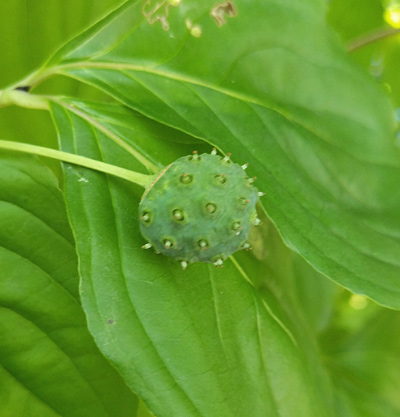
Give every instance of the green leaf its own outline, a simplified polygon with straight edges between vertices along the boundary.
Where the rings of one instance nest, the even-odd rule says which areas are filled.
[[[400,316],[399,312],[384,310],[368,303],[364,310],[343,311],[341,319],[338,313],[334,319],[334,326],[323,335],[322,344],[327,364],[332,376],[336,394],[336,409],[341,412],[337,414],[344,417],[374,417],[382,415],[396,417],[400,416],[400,402],[398,394],[400,385],[400,376],[398,370],[400,366],[400,339],[398,329],[400,325]],[[355,331],[349,330],[349,323],[352,327],[358,321],[362,322]]]
[[[328,280],[325,279],[299,256],[295,255],[292,259],[293,273],[293,279],[294,293],[301,308],[300,308],[305,314],[307,318],[307,322],[313,327],[316,332],[322,331],[329,323],[331,317],[334,299],[339,287]]]
[[[85,317],[79,301],[78,288],[77,259],[72,234],[68,224],[62,195],[51,172],[34,158],[2,152],[0,158],[0,265],[0,334],[0,404],[1,416],[48,417],[132,416],[137,406],[136,399],[115,371],[98,351],[87,329]]]
[[[258,294],[238,260],[233,258],[222,268],[201,264],[193,264],[185,272],[174,260],[140,249],[143,243],[138,224],[138,205],[141,192],[136,185],[83,168],[67,166],[65,192],[71,223],[76,237],[79,256],[83,304],[88,317],[89,327],[99,347],[124,377],[128,385],[143,398],[152,413],[160,417],[214,417],[239,415],[293,417],[330,415],[331,403],[330,388],[321,365],[315,359],[309,360],[310,343],[299,342],[290,328],[291,324],[271,300],[272,306]],[[144,169],[132,154],[110,139],[107,129],[124,127],[125,132],[138,130],[137,124],[148,129],[145,142],[135,147],[142,157],[154,146],[159,146],[159,139],[151,139],[154,131],[161,133],[162,126],[149,120],[145,123],[129,111],[111,107],[111,113],[100,116],[100,107],[86,102],[82,114],[72,110],[78,105],[68,106],[59,101],[52,103],[52,112],[58,131],[62,150],[136,169]],[[90,114],[98,116],[96,126],[85,115]],[[172,133],[170,128],[164,127],[166,136]]]
[[[193,137],[176,130],[155,122],[142,115],[123,106],[112,103],[93,102],[68,98],[59,99],[52,99],[59,105],[65,108],[65,113],[85,122],[101,132],[108,140],[116,143],[142,163],[134,166],[139,170],[143,170],[143,165],[147,172],[157,172],[183,154],[190,154],[193,150],[208,151],[212,148]],[[115,158],[115,163],[119,164],[119,159]],[[130,164],[127,169],[134,169]]]
[[[298,325],[299,335],[304,334],[306,346],[321,331],[329,324],[336,295],[340,287],[329,280],[325,279],[302,258],[288,248],[283,242],[279,233],[271,222],[264,214],[260,212],[261,225],[251,230],[250,239],[254,259],[244,256],[245,252],[239,252],[234,256],[244,265],[251,276],[255,277],[256,285],[261,289],[265,288],[267,292],[273,294],[292,321]]]
[[[56,73],[70,76],[102,89],[124,104],[156,120],[232,153],[234,159],[250,163],[252,175],[257,175],[259,188],[267,193],[262,205],[281,233],[288,246],[298,252],[320,272],[355,292],[362,293],[387,306],[400,309],[400,213],[400,196],[397,179],[400,174],[400,157],[393,140],[394,128],[393,112],[386,97],[364,72],[352,64],[326,25],[322,1],[293,1],[289,6],[271,1],[257,2],[233,1],[238,16],[226,17],[226,23],[219,27],[210,14],[215,3],[188,0],[168,9],[169,32],[162,29],[160,20],[153,22],[144,16],[141,2],[130,1],[60,50],[51,60],[48,68],[37,74],[37,80]],[[201,27],[201,37],[192,37],[187,26],[187,19]],[[167,16],[167,5],[159,11]]]

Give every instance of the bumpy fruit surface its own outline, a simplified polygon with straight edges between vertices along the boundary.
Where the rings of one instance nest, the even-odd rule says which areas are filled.
[[[259,196],[258,190],[253,185],[254,179],[248,178],[244,171],[245,167],[234,163],[227,157],[211,154],[194,155],[182,157],[164,169],[156,180],[145,192],[139,206],[140,228],[142,235],[149,242],[143,247],[148,248],[153,247],[156,251],[180,260],[183,267],[192,262],[211,262],[219,266],[232,253],[250,246],[247,242],[251,226],[258,223],[255,206]]]

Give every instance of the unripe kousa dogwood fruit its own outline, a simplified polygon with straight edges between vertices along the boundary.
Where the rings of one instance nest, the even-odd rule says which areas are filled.
[[[147,249],[153,247],[155,251],[172,257],[181,262],[183,269],[191,262],[208,262],[220,267],[227,257],[239,250],[249,248],[248,239],[251,227],[260,223],[256,213],[256,204],[261,194],[253,184],[254,180],[245,174],[246,165],[241,166],[232,162],[228,156],[218,156],[214,150],[211,154],[196,154],[182,157],[165,168],[153,183],[146,189],[139,206],[140,231],[148,243],[142,246]]]

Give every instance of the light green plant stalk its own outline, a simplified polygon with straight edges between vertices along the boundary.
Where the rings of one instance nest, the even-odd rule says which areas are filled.
[[[9,88],[4,90],[0,90],[0,107],[4,107],[12,105],[16,105],[21,107],[34,109],[45,110],[49,110],[48,102],[46,98],[42,96],[29,94],[22,89],[11,89]]]
[[[139,173],[89,158],[77,155],[56,150],[33,145],[9,141],[0,140],[0,149],[22,152],[50,158],[88,168],[112,175],[132,182],[146,188],[152,183],[157,175],[148,175]],[[45,96],[32,95],[22,89],[9,88],[4,90],[0,90],[0,107],[4,107],[12,105],[16,105],[22,107],[43,110],[49,110],[48,100]]]
[[[89,158],[69,153],[43,147],[22,143],[0,140],[0,149],[22,152],[54,159],[61,161],[66,162],[112,175],[129,181],[146,188],[153,182],[157,175],[148,175],[139,173]]]

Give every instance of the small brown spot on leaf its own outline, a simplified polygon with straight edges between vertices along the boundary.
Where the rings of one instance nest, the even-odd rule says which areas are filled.
[[[165,0],[159,1],[155,3],[151,0],[145,0],[142,8],[142,12],[144,16],[150,24],[153,24],[160,20],[163,30],[168,31],[170,27],[168,20],[169,12],[169,7],[177,7],[183,0]]]
[[[210,13],[211,17],[215,20],[216,24],[220,27],[222,27],[226,22],[225,18],[228,17],[233,17],[237,16],[237,11],[234,5],[231,1],[226,1],[224,2],[219,4],[214,7],[213,8]]]

